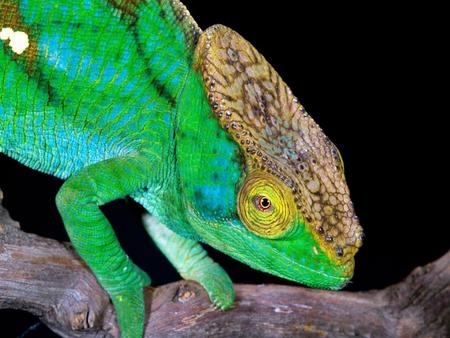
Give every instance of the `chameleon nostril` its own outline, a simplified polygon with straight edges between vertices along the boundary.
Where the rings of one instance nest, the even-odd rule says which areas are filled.
[[[342,257],[344,253],[344,251],[342,247],[341,246],[337,246],[336,248],[336,252],[337,256]]]

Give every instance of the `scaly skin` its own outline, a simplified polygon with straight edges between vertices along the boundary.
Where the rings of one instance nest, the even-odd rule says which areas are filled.
[[[339,152],[304,110],[275,71],[251,45],[235,32],[223,26],[214,26],[202,32],[182,4],[175,0],[102,0],[45,2],[34,0],[0,0],[0,37],[3,45],[0,52],[0,151],[32,168],[67,180],[55,199],[71,241],[110,296],[115,307],[122,337],[141,337],[143,332],[144,316],[143,287],[150,283],[150,278],[132,262],[120,246],[109,223],[98,206],[129,194],[153,215],[153,222],[146,222],[147,232],[184,278],[196,280],[205,287],[213,303],[223,309],[230,308],[234,298],[232,284],[226,272],[208,257],[198,242],[204,242],[257,269],[315,287],[340,289],[353,275],[353,257],[361,244],[362,232],[352,207]]]

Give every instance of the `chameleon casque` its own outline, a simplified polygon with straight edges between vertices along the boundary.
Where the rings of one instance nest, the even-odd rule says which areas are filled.
[[[225,271],[210,259],[198,242],[203,242],[256,269],[313,287],[339,289],[352,278],[355,254],[362,243],[362,231],[350,200],[341,157],[337,149],[307,113],[277,73],[249,42],[227,27],[215,25],[203,32],[178,0],[86,0],[74,1],[0,0],[0,151],[31,168],[66,180],[56,197],[56,203],[73,245],[110,296],[116,311],[122,337],[139,337],[143,335],[144,317],[143,287],[150,284],[150,278],[132,262],[120,246],[110,224],[98,206],[128,195],[145,207],[158,222],[146,228],[150,236],[184,278],[198,281],[207,291],[213,303],[223,309],[231,308],[234,298],[232,283]]]

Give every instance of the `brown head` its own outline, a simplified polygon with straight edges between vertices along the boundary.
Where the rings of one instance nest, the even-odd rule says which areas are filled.
[[[244,155],[247,174],[263,172],[281,181],[291,196],[285,198],[293,200],[300,216],[311,231],[321,247],[331,259],[343,264],[351,260],[362,244],[363,233],[354,210],[345,179],[343,162],[338,150],[321,129],[307,113],[275,70],[252,45],[231,29],[220,25],[209,28],[201,37],[197,49],[196,67],[201,71],[211,106],[221,125],[240,146]]]

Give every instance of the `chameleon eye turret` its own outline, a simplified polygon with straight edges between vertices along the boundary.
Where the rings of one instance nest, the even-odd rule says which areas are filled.
[[[337,149],[308,114],[276,72],[258,51],[237,33],[226,27],[218,25],[208,29],[202,36],[197,47],[197,66],[202,74],[210,104],[222,127],[240,147],[244,158],[245,178],[239,193],[238,208],[240,219],[252,233],[272,239],[281,238],[298,226],[297,219],[309,229],[329,258],[340,264],[349,262],[362,244],[362,230],[355,215],[344,176],[342,157]],[[274,195],[273,212],[265,213],[251,207],[251,200],[259,188],[263,194],[269,188]]]
[[[238,194],[238,210],[240,218],[249,231],[266,238],[278,238],[285,237],[292,231],[295,226],[294,220],[297,213],[294,199],[290,196],[288,188],[280,181],[274,177],[266,175],[262,170],[256,170],[247,176]]]

